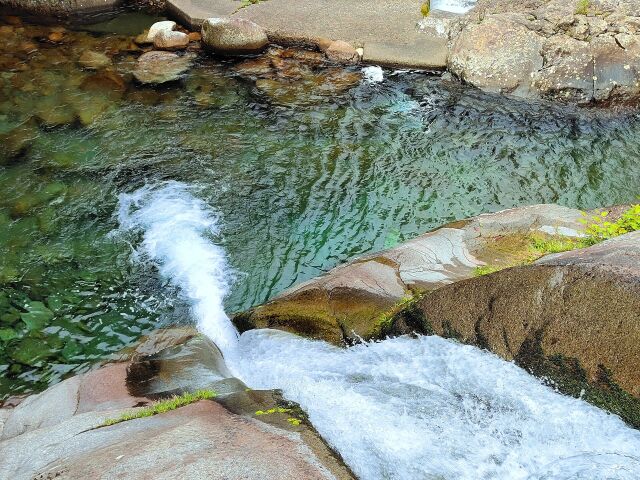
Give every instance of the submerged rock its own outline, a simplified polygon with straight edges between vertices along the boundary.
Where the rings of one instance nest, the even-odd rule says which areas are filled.
[[[204,21],[202,25],[202,40],[205,46],[210,50],[215,53],[223,55],[238,55],[256,53],[261,52],[268,44],[268,39],[264,30],[256,24],[248,20],[236,18],[209,18]]]
[[[334,101],[337,96],[358,85],[362,77],[360,73],[346,70],[341,68],[328,68],[315,72],[296,62],[290,65],[279,65],[275,76],[256,79],[256,88],[274,103],[287,106],[298,106],[313,105],[330,100]]]
[[[25,153],[30,147],[33,141],[38,135],[37,127],[32,122],[28,122],[28,123],[17,126],[5,134],[0,135],[0,142],[2,145],[2,149],[0,149],[0,165],[4,165],[16,159]]]
[[[153,51],[145,53],[139,57],[135,70],[133,72],[134,77],[142,83],[159,84],[177,80],[190,68],[193,58],[193,54],[186,54],[181,56],[175,53],[163,51]]]
[[[89,50],[83,52],[78,61],[79,65],[84,68],[91,70],[98,70],[107,67],[111,65],[111,60],[108,56],[103,53]]]

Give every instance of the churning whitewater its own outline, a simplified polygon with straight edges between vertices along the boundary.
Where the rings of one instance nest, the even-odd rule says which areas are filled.
[[[560,395],[515,365],[479,349],[436,337],[402,337],[343,349],[273,330],[255,330],[239,336],[223,309],[223,299],[229,290],[232,276],[223,250],[212,241],[219,230],[217,214],[181,183],[171,182],[125,194],[120,197],[119,219],[122,230],[139,232],[143,238],[136,250],[136,260],[156,263],[162,276],[174,284],[191,303],[197,326],[221,348],[232,371],[250,387],[264,389],[280,388],[287,398],[300,403],[319,432],[342,456],[360,479],[422,479],[630,480],[640,478],[640,432],[628,427],[619,419],[580,400]]]

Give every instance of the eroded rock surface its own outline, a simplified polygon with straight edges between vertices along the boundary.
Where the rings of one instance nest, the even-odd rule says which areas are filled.
[[[234,321],[240,330],[255,328],[276,328],[326,340],[335,344],[360,338],[370,338],[378,336],[380,322],[397,308],[399,304],[416,293],[428,291],[473,276],[476,267],[486,264],[509,264],[528,247],[525,237],[532,233],[578,236],[583,228],[581,211],[554,205],[535,205],[480,216],[454,223],[406,242],[392,249],[361,257],[333,269],[326,274],[291,288],[265,304],[235,316]]]
[[[187,478],[263,479],[267,478],[298,479],[353,479],[352,474],[326,445],[308,422],[304,413],[295,405],[285,401],[276,391],[252,391],[228,372],[219,350],[207,339],[193,329],[178,328],[154,332],[121,357],[130,361],[109,364],[91,372],[68,379],[39,394],[26,398],[16,408],[0,408],[0,478],[22,479],[45,478],[75,479],[80,478],[104,479],[127,477],[168,479]],[[212,389],[218,393],[214,400],[203,400],[163,414],[126,421],[110,426],[102,426],[103,422],[173,393],[191,392],[203,388]],[[259,412],[275,408],[287,409],[268,415],[255,415]]]
[[[636,0],[593,0],[584,4],[561,0],[516,2],[505,0],[479,0],[477,4],[452,31],[453,40],[447,68],[462,79],[487,91],[512,94],[523,97],[536,97],[574,102],[581,104],[596,103],[606,104],[612,102],[637,104],[640,98],[640,2]]]

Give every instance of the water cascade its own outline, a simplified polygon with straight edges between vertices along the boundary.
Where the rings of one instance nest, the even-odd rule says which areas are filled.
[[[580,400],[560,395],[515,365],[479,349],[436,337],[402,337],[343,349],[272,330],[249,331],[239,337],[222,306],[233,276],[222,249],[211,238],[218,232],[218,216],[184,184],[171,182],[121,195],[119,213],[121,230],[139,232],[143,239],[135,251],[135,259],[154,262],[162,276],[178,288],[191,304],[199,328],[221,348],[233,373],[253,388],[281,388],[286,397],[301,404],[318,431],[343,457],[360,479],[427,479],[590,480],[607,479],[628,480],[640,478],[640,432],[628,427],[618,418]]]

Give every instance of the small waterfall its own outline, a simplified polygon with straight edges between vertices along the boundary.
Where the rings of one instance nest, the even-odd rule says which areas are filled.
[[[140,260],[154,261],[165,278],[180,288],[192,303],[199,328],[220,347],[233,371],[252,388],[282,389],[286,397],[300,403],[319,432],[341,455],[359,477],[366,480],[482,479],[513,480],[635,480],[640,479],[640,432],[628,427],[618,418],[579,400],[558,394],[515,365],[479,349],[436,337],[401,337],[344,349],[269,329],[246,332],[239,338],[221,303],[229,288],[232,275],[223,250],[210,238],[218,232],[218,218],[208,205],[194,197],[185,185],[173,182],[121,195],[119,216],[122,230],[141,232],[142,240],[136,251]]]
[[[178,287],[191,303],[194,318],[198,321],[198,329],[214,341],[230,364],[236,352],[238,333],[224,311],[223,300],[229,290],[232,272],[227,263],[224,250],[210,241],[219,231],[218,217],[206,204],[192,195],[184,184],[176,182],[167,182],[154,187],[144,187],[132,193],[120,195],[118,216],[121,230],[142,232],[143,239],[136,252],[136,256],[154,262],[158,267],[161,275]]]

